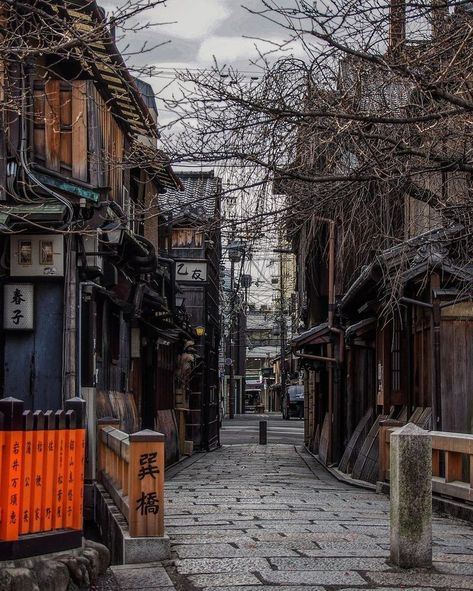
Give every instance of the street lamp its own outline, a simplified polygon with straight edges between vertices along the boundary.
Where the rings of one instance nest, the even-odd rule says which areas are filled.
[[[196,326],[195,328],[195,332],[198,337],[201,337],[205,335],[205,327],[203,326]]]
[[[230,244],[229,244],[227,249],[228,251],[228,256],[231,263],[239,262],[241,259],[244,246],[242,243],[235,242]]]
[[[102,230],[109,244],[117,245],[121,245],[124,239],[125,229],[121,222],[116,222],[112,221],[102,226]]]

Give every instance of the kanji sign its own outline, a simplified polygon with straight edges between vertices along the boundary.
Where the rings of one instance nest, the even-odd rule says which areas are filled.
[[[129,529],[131,537],[148,536],[162,536],[164,531],[164,459],[165,455],[164,446],[164,435],[153,431],[144,430],[130,435],[129,440],[128,471],[129,475],[128,494],[130,504],[129,521]]]
[[[4,320],[3,327],[7,330],[32,330],[34,327],[34,285],[25,283],[18,283],[14,284],[8,284],[4,285]]]
[[[204,282],[207,280],[207,262],[203,261],[194,261],[186,260],[188,261],[178,260],[176,263],[176,279],[179,281],[187,281],[195,283]]]

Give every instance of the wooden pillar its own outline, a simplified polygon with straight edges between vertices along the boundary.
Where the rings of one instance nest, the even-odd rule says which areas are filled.
[[[434,273],[431,277],[431,301],[432,305],[431,324],[431,360],[432,408],[432,430],[437,431],[442,431],[442,410],[441,387],[441,342],[440,338],[441,320],[441,312],[439,299],[435,295],[435,291],[440,288],[440,277],[438,273]]]
[[[72,473],[72,482],[70,473],[68,479],[68,486],[69,492],[66,501],[66,524],[75,529],[82,529],[83,525],[84,507],[84,487],[85,465],[85,412],[86,402],[81,398],[76,397],[66,400],[65,407],[68,412],[74,412],[74,417],[75,425],[74,432],[69,434],[69,448],[68,452],[69,460],[69,467],[73,466]]]
[[[129,529],[131,537],[162,537],[164,533],[164,480],[165,458],[165,435],[147,429],[130,435],[129,460],[128,476],[129,480]]]

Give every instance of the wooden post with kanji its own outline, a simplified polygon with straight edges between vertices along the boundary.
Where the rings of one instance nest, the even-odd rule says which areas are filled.
[[[130,435],[129,440],[130,444],[129,453],[129,532],[132,537],[153,536],[160,537],[164,535],[164,498],[165,438],[163,434],[148,430],[144,430]]]

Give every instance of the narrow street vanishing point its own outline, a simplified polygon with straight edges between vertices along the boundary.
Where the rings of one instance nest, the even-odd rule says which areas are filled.
[[[119,0],[0,0],[0,591],[352,591],[364,589],[392,591],[473,590],[473,0]]]

